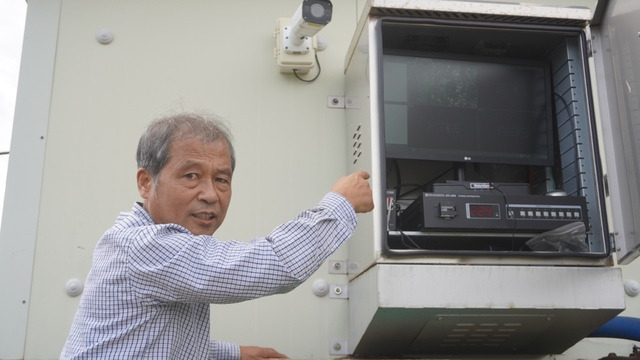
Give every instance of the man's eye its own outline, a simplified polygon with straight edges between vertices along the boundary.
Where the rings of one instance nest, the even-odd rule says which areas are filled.
[[[224,184],[228,184],[231,182],[228,179],[224,178],[218,178],[217,177],[216,182]]]
[[[190,174],[186,174],[185,177],[188,179],[195,179],[197,178],[197,174],[193,173],[188,173]]]

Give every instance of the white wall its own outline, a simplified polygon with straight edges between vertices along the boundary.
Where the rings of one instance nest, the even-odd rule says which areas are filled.
[[[79,299],[66,296],[63,285],[71,278],[85,279],[91,263],[92,250],[103,231],[107,229],[120,211],[127,210],[139,199],[136,191],[134,151],[140,133],[151,119],[168,110],[209,109],[226,117],[236,138],[238,165],[234,180],[234,195],[226,222],[216,235],[222,239],[246,239],[269,232],[275,225],[292,217],[303,208],[312,206],[346,170],[346,147],[343,110],[327,108],[327,97],[344,93],[343,63],[363,1],[334,0],[333,21],[320,33],[329,43],[328,49],[319,54],[323,74],[310,85],[278,72],[273,55],[275,19],[292,15],[300,0],[191,1],[143,0],[30,0],[25,45],[0,246],[0,284],[5,295],[0,301],[0,358],[56,359],[66,337]],[[334,283],[346,282],[346,276],[328,274],[326,265],[306,283],[292,293],[235,305],[213,306],[212,331],[216,339],[273,347],[295,359],[328,358],[332,340],[346,339],[348,331],[347,301],[315,297],[311,292],[310,282],[320,277]],[[100,28],[110,28],[116,36],[112,44],[102,45],[93,38]],[[346,259],[346,248],[341,248],[331,259]],[[637,299],[629,299],[636,317],[640,312]],[[640,277],[640,269],[635,264],[630,276]],[[588,350],[576,349],[575,354],[594,354]],[[598,347],[602,357],[608,353],[607,347]]]
[[[49,37],[56,51],[24,58],[34,69],[48,62],[53,68],[45,81],[51,81],[50,98],[29,103],[22,92],[22,107],[41,109],[37,115],[23,113],[16,118],[15,137],[33,138],[26,122],[40,122],[43,139],[34,139],[42,148],[16,147],[11,160],[25,159],[34,173],[34,187],[22,188],[19,174],[9,171],[14,180],[7,192],[17,194],[7,205],[5,219],[7,238],[30,226],[31,232],[25,242],[36,243],[29,299],[25,354],[26,358],[56,358],[66,337],[79,298],[69,298],[62,290],[67,279],[86,277],[97,238],[111,225],[120,210],[128,210],[137,199],[134,155],[137,139],[145,126],[154,117],[168,110],[209,109],[227,118],[236,138],[238,165],[234,180],[234,198],[225,224],[217,234],[221,239],[246,239],[267,233],[276,225],[294,216],[298,211],[314,205],[346,168],[343,111],[327,108],[327,96],[343,93],[343,61],[356,21],[356,2],[335,0],[333,22],[322,31],[330,46],[319,55],[323,74],[310,85],[278,72],[273,55],[275,19],[291,16],[300,2],[296,0],[227,2],[209,1],[59,1],[59,25],[56,29],[57,9],[49,2],[33,0],[29,3],[33,36]],[[328,356],[330,338],[346,338],[346,301],[315,298],[309,286],[303,286],[292,294],[255,301],[251,304],[213,309],[214,334],[220,339],[274,347],[295,358]],[[116,39],[109,45],[100,45],[93,36],[103,26],[112,30]],[[26,211],[19,211],[21,193],[35,194]],[[54,25],[33,23],[39,11],[47,12]],[[11,226],[13,214],[27,216],[24,226]],[[346,281],[329,275],[326,267],[316,275],[332,282]],[[27,153],[37,150],[41,159],[28,159]],[[334,258],[345,258],[344,251]],[[12,251],[30,252],[23,248]]]

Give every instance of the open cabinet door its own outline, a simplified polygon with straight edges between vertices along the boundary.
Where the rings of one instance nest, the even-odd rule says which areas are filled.
[[[611,206],[609,216],[612,228],[612,237],[619,264],[625,264],[631,262],[640,255],[640,33],[637,26],[640,21],[640,3],[636,0],[609,0],[603,10],[601,21],[598,25],[591,28],[594,39],[594,59],[602,129],[603,157],[606,161],[607,172],[605,181],[608,185]]]

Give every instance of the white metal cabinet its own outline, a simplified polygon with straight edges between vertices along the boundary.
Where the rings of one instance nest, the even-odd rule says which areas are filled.
[[[616,41],[613,31],[634,22],[623,18],[638,19],[631,9],[617,10],[621,7],[639,7],[633,2],[611,2],[602,26],[612,56],[598,55],[595,59],[591,31],[600,34],[600,27],[591,27],[592,14],[588,9],[470,2],[371,1],[367,3],[346,59],[346,96],[348,131],[348,163],[351,169],[364,168],[372,173],[371,183],[378,206],[371,215],[362,219],[358,232],[349,244],[350,296],[350,351],[360,355],[407,355],[441,353],[560,353],[624,309],[621,277],[610,250],[610,234],[614,235],[619,258],[628,261],[637,256],[636,223],[640,215],[634,200],[637,181],[634,128],[638,123],[632,79],[634,67],[632,51]],[[390,239],[395,235],[389,229],[390,212],[385,206],[393,172],[387,153],[385,119],[389,114],[385,109],[385,82],[393,81],[384,68],[384,55],[392,35],[385,37],[385,22],[397,26],[399,35],[414,40],[425,34],[422,45],[440,47],[439,41],[470,48],[469,53],[478,49],[464,44],[470,38],[484,37],[499,44],[519,45],[521,53],[544,51],[555,75],[552,80],[558,158],[556,164],[566,191],[587,199],[591,233],[587,235],[588,250],[578,252],[531,251],[521,246],[496,252],[498,239],[479,251],[466,239],[476,239],[474,234],[447,234],[446,242],[455,246],[442,248],[411,240],[403,241],[404,233],[400,233],[394,246]],[[401,175],[409,178],[440,173],[437,162],[409,162],[407,172]],[[500,334],[498,328],[510,324],[521,329],[525,335],[494,338],[479,335]],[[583,291],[590,293],[607,292],[610,296],[585,304]],[[497,329],[465,329],[460,327],[489,324]],[[429,30],[410,34],[404,28],[426,26]],[[520,283],[535,284],[535,291],[524,293]],[[607,82],[601,85],[591,79],[596,73]],[[552,50],[544,48],[550,42],[561,44]],[[464,304],[456,302],[456,295],[465,298]],[[468,336],[454,337],[466,330]],[[628,94],[611,95],[611,90]],[[625,117],[615,114],[623,110]],[[421,232],[409,236],[425,236]]]

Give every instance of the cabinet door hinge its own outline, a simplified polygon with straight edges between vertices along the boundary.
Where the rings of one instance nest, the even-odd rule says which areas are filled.
[[[615,237],[617,236],[613,232],[609,234],[610,247],[612,250],[612,252],[618,252],[621,250],[618,248],[616,248],[616,244]]]

